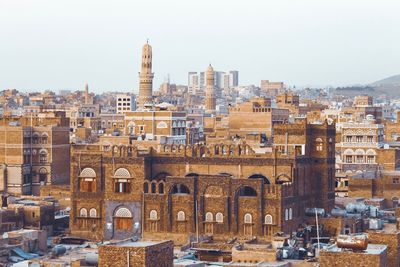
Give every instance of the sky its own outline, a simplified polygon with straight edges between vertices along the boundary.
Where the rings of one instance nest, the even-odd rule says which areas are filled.
[[[238,70],[240,85],[260,84],[260,80],[282,81],[291,86],[342,86],[356,84],[365,84],[400,73],[400,0],[375,0],[257,0],[112,0],[0,0],[0,90],[14,88],[24,91],[58,90],[62,89],[81,90],[87,81],[91,90],[96,92],[111,91],[137,91],[141,56],[141,48],[148,38],[153,48],[153,69],[155,76],[153,88],[157,89],[169,74],[172,83],[186,84],[188,71],[204,71],[210,62],[217,71]]]

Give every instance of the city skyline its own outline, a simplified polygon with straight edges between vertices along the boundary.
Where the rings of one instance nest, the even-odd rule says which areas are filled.
[[[0,24],[0,34],[5,37],[0,54],[1,89],[13,88],[30,91],[51,89],[56,90],[64,89],[83,90],[86,81],[95,93],[107,91],[129,91],[138,92],[141,48],[147,37],[154,50],[154,91],[170,75],[171,83],[186,84],[188,71],[205,71],[210,62],[216,70],[239,70],[241,85],[258,84],[264,79],[282,81],[293,86],[339,86],[355,84],[366,84],[400,73],[400,52],[395,48],[400,46],[400,30],[397,26],[400,21],[396,13],[400,5],[394,1],[385,1],[381,4],[371,1],[340,1],[320,3],[316,1],[301,2],[273,1],[266,3],[251,1],[245,4],[222,1],[215,3],[207,1],[192,6],[180,1],[133,3],[123,1],[110,5],[89,1],[83,3],[75,1],[63,1],[55,3],[43,0],[32,3],[28,1],[3,1],[0,5]],[[220,12],[228,5],[228,12]]]

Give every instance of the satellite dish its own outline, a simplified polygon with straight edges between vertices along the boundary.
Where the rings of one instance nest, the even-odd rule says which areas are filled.
[[[5,232],[2,236],[3,239],[8,239],[9,236],[7,232]]]

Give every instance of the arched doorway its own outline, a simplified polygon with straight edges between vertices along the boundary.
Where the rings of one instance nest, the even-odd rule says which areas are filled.
[[[118,208],[117,208],[114,214],[114,229],[118,231],[132,231],[133,219],[132,213],[131,212],[128,208],[124,207],[120,207]]]

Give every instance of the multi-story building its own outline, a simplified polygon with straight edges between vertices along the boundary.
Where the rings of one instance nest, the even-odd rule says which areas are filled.
[[[72,204],[70,223],[72,235],[96,239],[122,239],[139,233],[150,238],[170,238],[184,243],[194,234],[222,236],[227,239],[234,236],[270,238],[277,232],[289,233],[304,221],[305,207],[319,207],[329,211],[334,207],[334,146],[335,126],[326,124],[316,125],[304,121],[291,125],[287,124],[277,125],[274,129],[276,145],[269,153],[257,154],[247,145],[163,145],[155,149],[139,150],[134,146],[114,146],[106,152],[100,146],[90,145],[73,146],[71,172]]]
[[[239,72],[237,71],[228,71],[230,72],[222,73],[222,81],[221,88],[228,88],[235,87],[239,85]]]
[[[280,92],[284,90],[285,87],[283,82],[272,82],[268,80],[261,80],[261,82],[260,86],[261,90],[265,92],[271,96],[277,96]]]
[[[135,96],[130,94],[117,94],[116,97],[116,99],[117,113],[123,113],[136,110],[136,107]]]
[[[337,142],[336,146],[337,150],[336,155],[336,172],[349,173],[361,172],[367,170],[374,171],[372,170],[377,170],[379,165],[377,159],[378,150],[384,147],[384,132],[383,125],[374,123],[373,121],[366,121],[362,123],[349,122],[336,124],[337,132]]]
[[[383,110],[381,106],[374,106],[373,103],[373,98],[370,96],[363,95],[359,96],[355,96],[353,104],[351,107],[343,108],[342,110],[344,114],[348,117],[351,117],[351,120],[356,121],[362,121],[366,119],[368,117],[366,116],[371,117],[372,116],[376,123],[382,123],[383,115]]]
[[[125,134],[127,135],[134,136],[137,141],[152,140],[162,144],[186,144],[186,112],[179,111],[159,110],[155,110],[153,111],[138,111],[125,113]]]
[[[60,184],[68,184],[70,171],[69,166],[70,156],[69,133],[69,120],[63,116],[38,116],[34,117],[22,117],[18,118],[4,117],[0,119],[0,163],[2,164],[0,172],[0,191],[5,193],[22,194],[30,194],[39,195],[39,189],[41,185]]]
[[[299,112],[300,100],[299,95],[296,94],[292,92],[285,92],[276,96],[276,103],[278,108],[282,108],[289,109],[291,113],[298,114]]]
[[[229,108],[229,114],[226,118],[214,117],[209,119],[216,121],[209,123],[205,130],[207,143],[211,143],[226,142],[235,139],[240,139],[253,147],[264,146],[267,142],[271,143],[273,134],[272,130],[274,125],[277,124],[287,123],[289,119],[289,110],[287,109],[271,108],[271,99],[256,97],[248,101]]]

